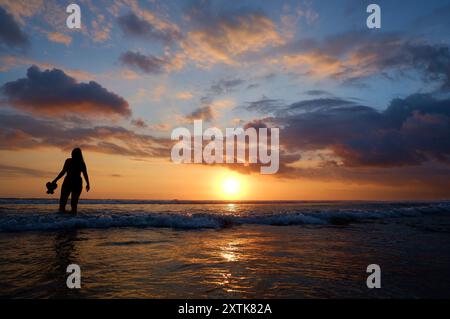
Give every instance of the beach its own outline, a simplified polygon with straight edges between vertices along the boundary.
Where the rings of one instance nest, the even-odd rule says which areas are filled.
[[[56,202],[48,200],[1,199],[0,207],[0,297],[17,298],[448,298],[450,281],[450,202],[207,202],[81,200],[78,216],[56,214]],[[66,266],[75,263],[81,267],[81,289],[67,289],[66,284]],[[371,264],[380,264],[382,288],[368,289],[366,267]]]

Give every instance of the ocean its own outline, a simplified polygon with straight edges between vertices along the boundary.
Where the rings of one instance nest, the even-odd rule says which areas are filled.
[[[0,297],[5,298],[450,298],[450,201],[428,202],[301,201],[285,202],[150,201],[110,200],[80,200],[78,215],[58,214],[56,201],[40,199],[0,199]],[[381,289],[369,289],[366,284],[367,266],[375,263],[381,267]],[[81,289],[68,289],[66,284],[68,264],[78,264],[81,269]]]

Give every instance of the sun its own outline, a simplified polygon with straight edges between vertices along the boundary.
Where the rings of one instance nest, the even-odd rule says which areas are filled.
[[[212,187],[216,195],[214,197],[221,200],[231,201],[240,200],[246,198],[249,188],[249,184],[247,176],[239,174],[234,172],[230,172],[226,170],[216,174],[214,179],[212,179]]]
[[[232,177],[228,177],[223,180],[222,185],[222,190],[225,196],[229,198],[235,197],[240,194],[241,186],[240,181],[236,178]]]

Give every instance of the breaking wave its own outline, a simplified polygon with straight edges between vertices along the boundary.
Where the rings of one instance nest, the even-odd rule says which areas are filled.
[[[438,203],[420,206],[373,209],[322,209],[296,210],[288,212],[259,212],[256,207],[254,211],[241,214],[228,214],[212,212],[191,213],[175,212],[156,212],[146,211],[129,213],[123,212],[113,212],[105,210],[86,213],[76,215],[52,213],[11,213],[7,211],[0,212],[0,232],[45,231],[72,229],[103,229],[119,227],[147,227],[185,229],[216,229],[248,224],[285,226],[294,225],[343,225],[360,222],[367,222],[392,218],[398,218],[417,217],[438,214],[445,214],[450,212],[450,203]]]

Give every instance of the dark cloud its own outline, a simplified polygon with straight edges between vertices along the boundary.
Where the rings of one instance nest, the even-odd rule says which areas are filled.
[[[298,172],[295,168],[290,166],[290,164],[294,163],[300,159],[300,154],[291,153],[291,154],[281,149],[279,156],[280,163],[278,173],[274,176],[281,177],[279,176],[290,178],[299,178]],[[234,160],[235,163],[227,164],[219,164],[222,166],[242,174],[261,174],[261,166],[267,166],[259,163],[242,165],[244,164],[240,163],[235,155]],[[248,146],[246,149],[246,156],[248,156]]]
[[[162,41],[166,43],[171,43],[181,39],[181,34],[176,30],[169,28],[163,29],[152,23],[140,17],[135,14],[131,12],[118,18],[118,23],[124,34],[128,36],[132,36],[144,38],[152,40],[157,40]]]
[[[403,75],[403,72],[411,70],[419,71],[422,75],[422,79],[428,82],[435,81],[441,83],[441,89],[450,90],[450,53],[448,45],[432,45],[416,40],[408,40],[392,35],[373,38],[370,42],[361,40],[358,35],[354,41],[347,38],[352,36],[351,34],[344,37],[337,37],[330,46],[330,53],[340,54],[344,45],[352,46],[349,42],[360,41],[353,44],[353,48],[351,53],[356,64],[345,68],[339,73],[334,74],[337,77],[343,77],[352,80],[360,80],[365,76],[355,76],[350,74],[357,74],[360,67],[363,70],[375,70],[381,74],[384,72],[392,71],[399,75]]]
[[[211,86],[210,90],[212,94],[217,95],[219,95],[229,93],[234,91],[238,86],[242,85],[245,81],[241,79],[235,78],[237,79],[222,79],[217,82]]]
[[[200,120],[209,121],[213,120],[215,116],[211,106],[203,106],[198,108],[188,115],[187,114],[186,119],[191,120]]]
[[[105,89],[97,83],[92,81],[88,83],[79,83],[73,78],[67,75],[61,70],[56,69],[41,71],[37,66],[33,66],[28,69],[26,78],[22,78],[5,84],[0,88],[5,103],[16,108],[39,114],[52,115],[65,115],[68,113],[79,115],[110,115],[129,116],[131,111],[127,101],[118,95]]]
[[[349,101],[344,99],[336,98],[320,98],[316,99],[308,100],[296,102],[281,110],[278,110],[278,112],[286,114],[285,111],[290,113],[294,112],[307,112],[325,110],[329,110],[335,108],[347,107],[352,106],[355,104],[353,101]]]
[[[23,176],[40,177],[38,178],[52,176],[54,173],[23,167],[11,165],[8,165],[0,164],[0,176],[5,177],[12,177]]]
[[[25,49],[29,45],[29,41],[28,37],[20,28],[20,27],[11,14],[7,12],[4,8],[0,6],[0,50],[4,46],[10,48],[14,48]]]
[[[246,89],[249,90],[257,88],[261,85],[257,83],[252,83],[254,84],[249,84]]]
[[[244,127],[264,128],[276,127],[280,128],[280,170],[276,177],[315,179],[326,181],[350,181],[362,184],[399,185],[430,189],[442,195],[442,188],[450,186],[450,118],[450,96],[443,94],[415,94],[401,99],[394,99],[385,110],[381,111],[349,100],[325,98],[301,101],[287,105],[276,105],[277,111],[266,117],[249,122]],[[305,154],[314,154],[313,159],[314,167],[304,167],[295,163]],[[258,172],[257,165],[230,167],[243,172]],[[266,104],[255,103],[253,110],[266,112],[268,108]]]
[[[243,107],[249,111],[253,111],[258,112],[264,114],[271,114],[277,110],[285,106],[285,104],[282,100],[276,99],[271,99],[264,96],[259,100],[250,102],[249,102]]]
[[[285,148],[293,151],[330,149],[342,161],[343,166],[382,167],[398,167],[412,165],[419,165],[432,160],[440,161],[446,164],[450,164],[450,98],[439,98],[429,94],[415,94],[403,99],[396,99],[392,101],[387,109],[381,112],[366,106],[358,105],[351,101],[324,99],[297,102],[285,107],[285,111],[280,111],[277,116],[270,119],[271,122],[282,127],[282,138],[281,142]]]
[[[79,126],[75,127],[69,126],[65,126],[61,121],[38,119],[29,116],[16,114],[2,113],[0,117],[0,150],[14,150],[33,149],[47,147],[55,147],[64,151],[68,151],[77,146],[93,151],[102,153],[125,156],[130,156],[139,158],[154,157],[169,157],[172,143],[171,139],[157,138],[151,135],[139,134],[119,126],[91,126],[87,127]]]
[[[150,74],[154,74],[163,72],[166,66],[170,64],[169,60],[165,58],[161,58],[151,55],[145,55],[138,52],[127,51],[121,55],[119,59],[123,64],[139,70],[145,73]]]
[[[375,75],[391,78],[395,75],[400,77],[411,76],[408,72],[415,71],[422,75],[421,79],[427,82],[438,82],[441,90],[450,90],[450,52],[447,44],[431,44],[419,39],[411,39],[398,34],[390,33],[376,34],[363,31],[351,31],[327,37],[321,41],[313,39],[303,39],[273,50],[272,55],[283,55],[288,67],[293,67],[298,63],[310,67],[306,74],[328,76],[340,80],[349,85],[367,85],[362,82],[369,77]]]
[[[134,119],[131,121],[132,125],[138,128],[147,128],[148,126],[146,122],[141,118],[136,118],[138,119]]]
[[[212,97],[208,96],[204,96],[200,98],[200,104],[203,106],[208,106],[212,104],[214,100],[213,99]]]
[[[307,95],[314,96],[327,96],[331,95],[330,93],[324,90],[320,90],[314,89],[316,90],[310,90],[303,92]]]
[[[450,51],[448,46],[412,45],[407,47],[407,49],[410,53],[408,57],[411,64],[424,72],[425,79],[431,81],[442,81],[442,89],[446,90],[450,90]]]
[[[195,119],[203,119],[209,121],[214,118],[213,105],[214,101],[218,96],[229,93],[234,92],[236,89],[238,87],[246,82],[245,80],[238,78],[231,79],[221,79],[212,84],[208,90],[206,95],[200,98],[200,107],[186,117],[186,118],[190,120]]]
[[[244,129],[251,128],[259,129],[262,128],[268,128],[267,124],[263,121],[265,120],[257,119],[255,120],[254,120],[245,124],[244,127]]]

